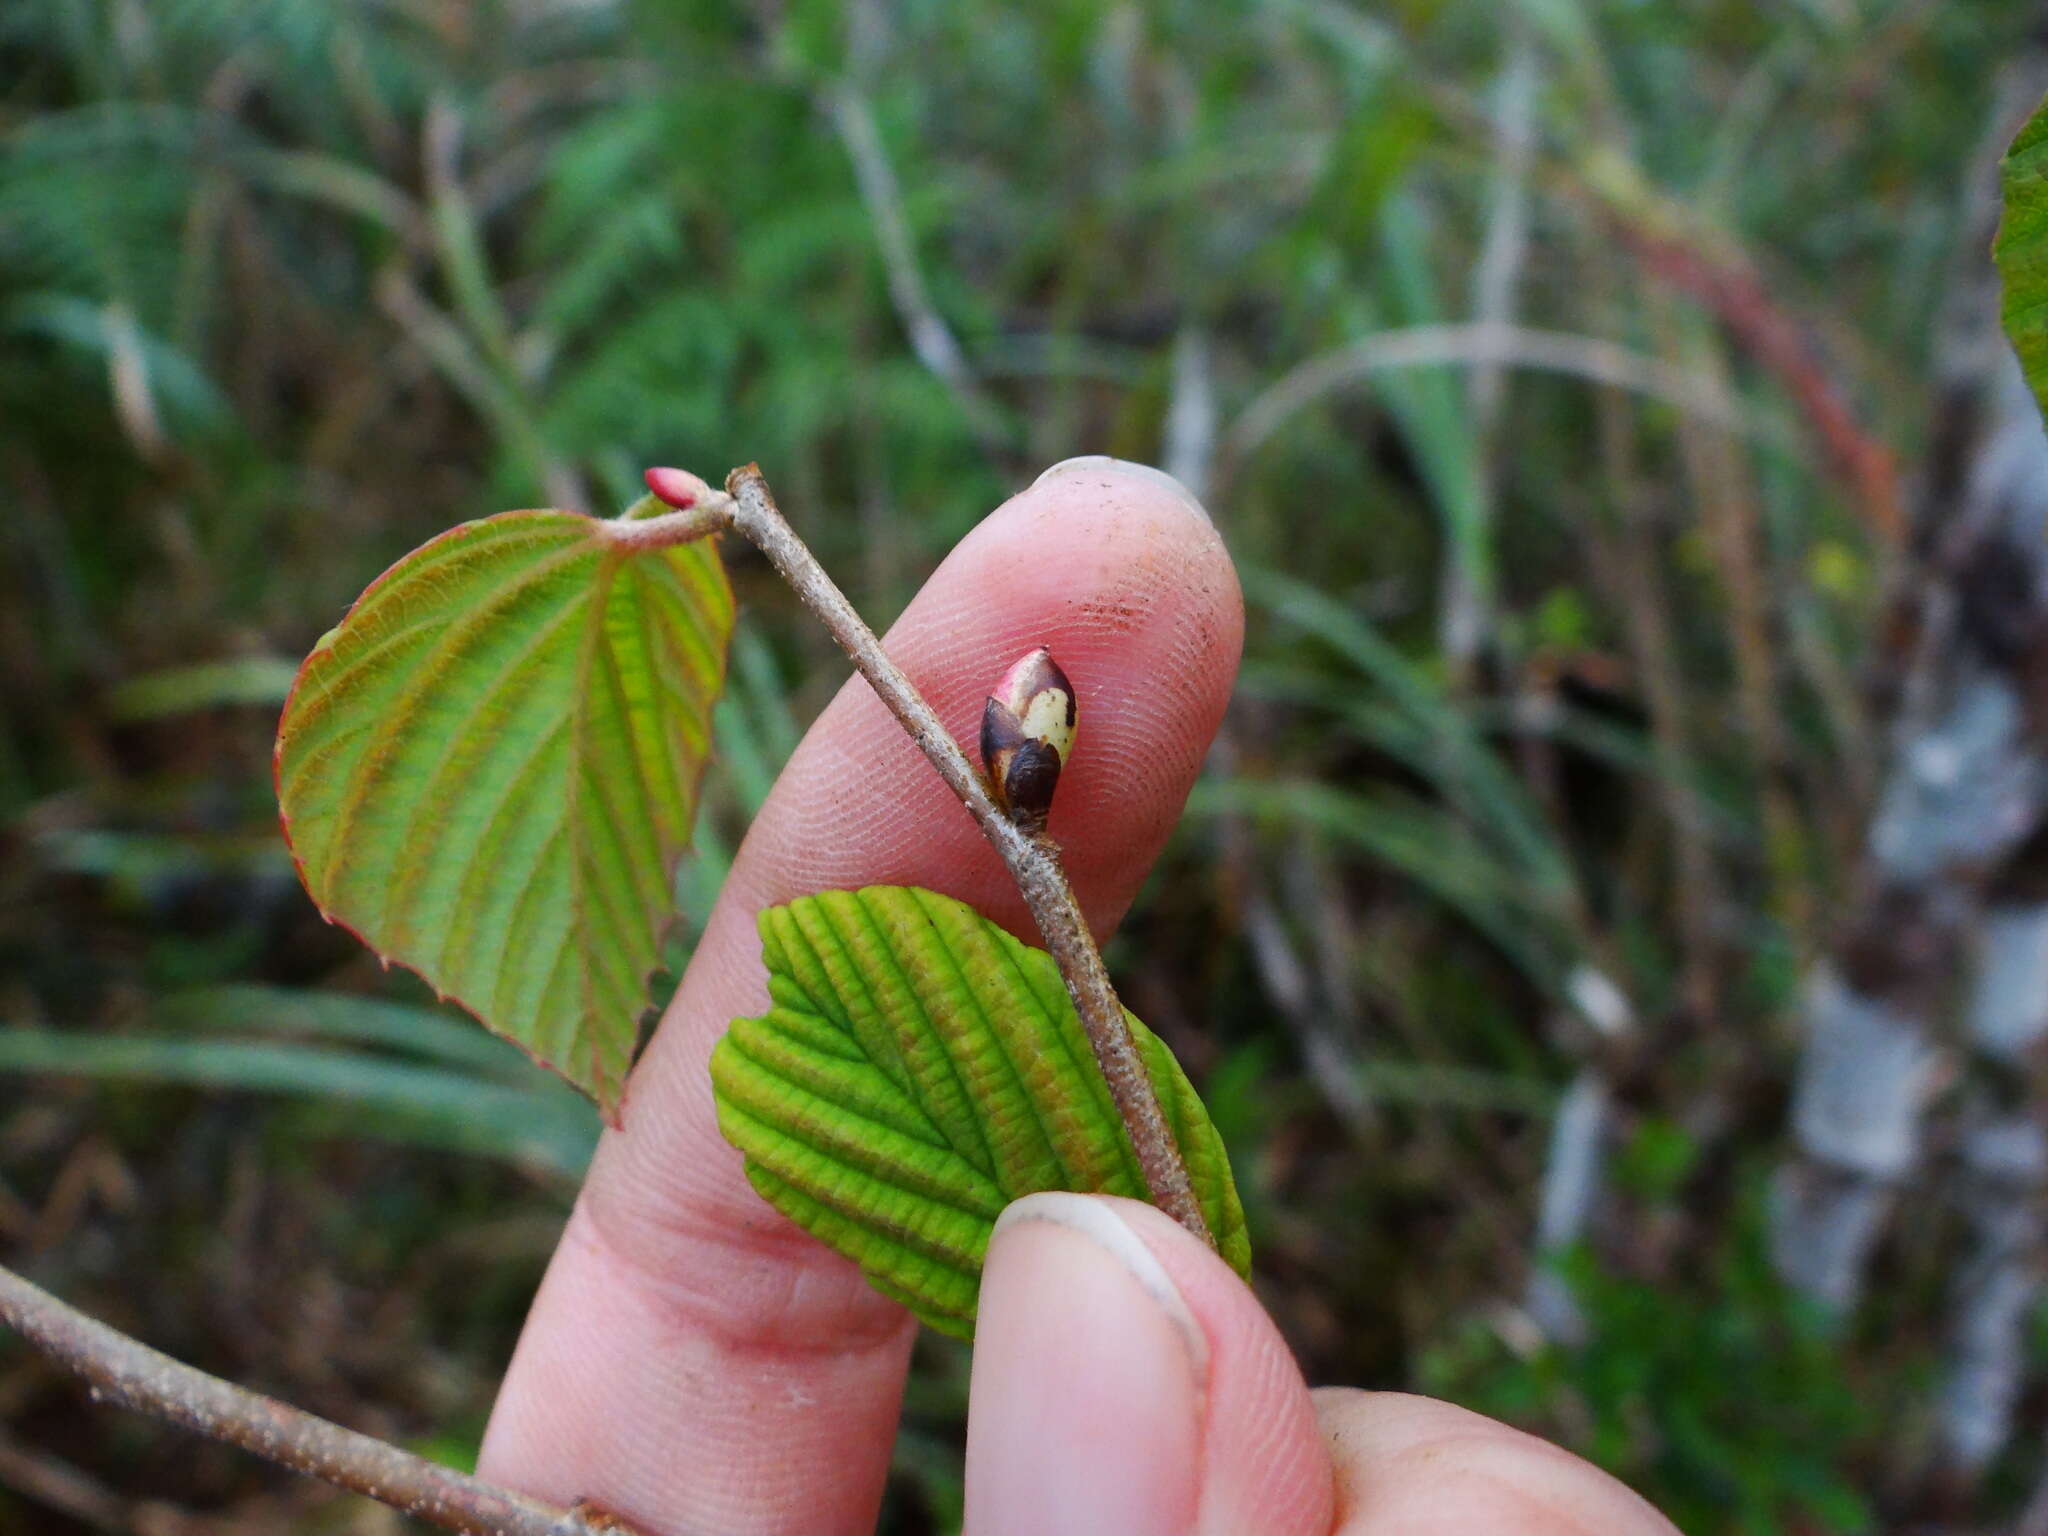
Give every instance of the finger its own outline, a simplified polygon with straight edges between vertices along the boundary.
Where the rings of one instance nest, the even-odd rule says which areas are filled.
[[[1216,1255],[1158,1211],[1140,1202],[1049,1192],[1012,1203],[999,1221],[986,1261],[971,1386],[966,1475],[966,1536],[1236,1536],[1328,1536],[1332,1517],[1331,1472],[1307,1388],[1286,1346],[1252,1293]]]
[[[1337,1536],[1677,1536],[1674,1526],[1621,1482],[1555,1445],[1445,1402],[1402,1394],[1327,1388],[1313,1395],[1335,1468],[1338,1506]]]
[[[862,680],[851,680],[806,735],[748,835],[667,1018],[632,1079],[623,1130],[606,1136],[519,1344],[484,1445],[485,1474],[561,1501],[596,1497],[657,1532],[868,1532],[884,1481],[913,1326],[905,1313],[867,1288],[856,1270],[775,1214],[745,1185],[738,1156],[719,1138],[705,1063],[728,1020],[761,1011],[767,998],[753,918],[760,907],[812,891],[877,883],[917,884],[955,895],[1030,938],[1029,920],[1003,869],[973,824]],[[1065,769],[1050,823],[1089,919],[1104,931],[1120,916],[1175,821],[1229,695],[1243,622],[1235,577],[1216,533],[1176,483],[1155,471],[1095,459],[1062,465],[986,519],[941,566],[887,637],[889,650],[959,737],[972,737],[987,690],[1017,655],[1046,643],[1074,680],[1080,713],[1078,750]]]

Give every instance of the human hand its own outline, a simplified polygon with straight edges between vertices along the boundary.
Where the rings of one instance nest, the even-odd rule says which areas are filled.
[[[760,1202],[717,1129],[706,1058],[728,1020],[766,1005],[754,913],[818,889],[911,883],[959,897],[1029,940],[1035,931],[999,859],[863,681],[853,678],[813,725],[753,825],[673,1004],[633,1077],[624,1130],[606,1135],[514,1355],[483,1449],[482,1475],[565,1503],[592,1498],[662,1536],[869,1533],[886,1477],[915,1324],[841,1259]],[[1229,1268],[1155,1209],[1111,1198],[1041,1194],[1006,1211],[987,1256],[971,1395],[967,1467],[968,1536],[1178,1533],[1652,1536],[1672,1528],[1619,1484],[1560,1450],[1450,1406],[1392,1394],[1308,1390],[1270,1319]],[[1172,828],[1227,703],[1242,640],[1241,596],[1221,540],[1189,497],[1159,472],[1096,458],[1059,465],[967,536],[887,635],[888,649],[958,736],[971,740],[988,686],[1010,658],[1040,643],[1051,646],[1080,693],[1083,734],[1051,818],[1073,886],[1099,934],[1114,928]]]

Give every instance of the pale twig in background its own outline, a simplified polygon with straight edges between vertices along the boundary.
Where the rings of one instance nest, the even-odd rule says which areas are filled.
[[[1545,1154],[1544,1176],[1538,1196],[1533,1259],[1525,1304],[1536,1323],[1551,1339],[1571,1345],[1585,1341],[1586,1320],[1555,1263],[1588,1236],[1599,1210],[1615,1114],[1614,1059],[1629,1047],[1638,1031],[1633,1009],[1624,994],[1605,973],[1582,961],[1566,980],[1577,1021],[1589,1026],[1592,1037],[1581,1046],[1582,1063],[1560,1103]]]
[[[1717,388],[1662,361],[1612,342],[1576,334],[1484,322],[1418,326],[1374,333],[1296,366],[1260,393],[1239,415],[1224,438],[1217,477],[1225,482],[1287,419],[1331,393],[1379,371],[1446,364],[1491,365],[1537,369],[1572,375],[1614,388],[1655,398],[1729,430],[1744,430],[1744,421]]]
[[[1538,57],[1525,19],[1517,12],[1507,22],[1508,53],[1496,86],[1494,120],[1496,154],[1489,194],[1486,232],[1474,278],[1473,317],[1480,325],[1513,325],[1519,287],[1528,256],[1530,218],[1529,173],[1535,139],[1535,107],[1540,82]],[[1493,433],[1505,396],[1505,358],[1489,358],[1474,368],[1468,383],[1468,395],[1482,436]]]
[[[851,160],[862,199],[875,232],[892,302],[918,360],[952,392],[986,451],[1000,448],[1006,436],[999,411],[982,387],[955,335],[934,304],[918,263],[899,184],[884,148],[868,97],[850,85],[842,84],[821,95],[820,107],[834,127]]]
[[[1713,1018],[1717,1002],[1716,914],[1720,901],[1720,881],[1696,804],[1696,756],[1689,723],[1691,712],[1650,522],[1655,506],[1652,486],[1641,465],[1641,425],[1615,385],[1595,389],[1596,440],[1613,516],[1589,515],[1587,548],[1594,581],[1618,612],[1649,717],[1656,783],[1672,838],[1674,868],[1671,892],[1679,939],[1679,993],[1682,1005],[1699,1019]],[[1612,257],[1588,239],[1581,242],[1583,258],[1598,295],[1614,308],[1621,289]]]
[[[1210,341],[1207,330],[1198,321],[1185,321],[1176,336],[1172,357],[1172,389],[1163,437],[1162,467],[1188,490],[1197,502],[1207,502],[1215,450],[1218,415]]]
[[[1975,1085],[1964,1110],[1968,1122],[1960,1140],[1959,1198],[1972,1232],[1972,1253],[1954,1278],[1940,1419],[1944,1439],[1960,1467],[1980,1474],[2006,1446],[2024,1382],[2028,1323],[2042,1290],[2041,1256],[2048,1243],[2048,1132],[2039,1098],[2022,1087],[2003,1103],[1989,1082]],[[2029,1063],[2048,1039],[2048,901],[1998,902],[1986,913],[1966,1023],[1969,1040],[1991,1077],[2012,1086],[2027,1084]]]
[[[1497,329],[1513,325],[1519,288],[1529,249],[1529,172],[1533,149],[1539,59],[1526,20],[1516,11],[1507,21],[1507,55],[1496,85],[1493,121],[1497,153],[1489,192],[1486,230],[1473,282],[1473,318],[1479,325]],[[1492,602],[1488,573],[1473,570],[1464,556],[1466,541],[1452,540],[1448,546],[1439,621],[1440,642],[1453,676],[1463,680],[1488,640]],[[1466,381],[1477,461],[1473,482],[1478,523],[1491,526],[1498,498],[1500,419],[1506,391],[1507,358],[1497,353],[1476,362]]]
[[[555,504],[567,507],[587,505],[588,495],[580,477],[547,448],[527,403],[511,378],[490,364],[467,331],[426,297],[402,262],[393,262],[379,275],[375,289],[376,302],[458,392],[524,454],[532,474]]]
[[[1567,1279],[1555,1268],[1559,1259],[1587,1236],[1603,1184],[1609,1127],[1615,1106],[1604,1073],[1589,1065],[1575,1074],[1560,1103],[1546,1151],[1543,1182],[1538,1201],[1529,1277],[1523,1306],[1545,1337],[1572,1347],[1586,1342],[1589,1327]]]
[[[1804,829],[1786,788],[1786,760],[1778,697],[1775,628],[1760,532],[1762,508],[1753,465],[1732,435],[1703,429],[1689,417],[1678,424],[1678,445],[1693,503],[1698,507],[1725,601],[1729,647],[1734,659],[1737,707],[1748,742],[1756,801],[1761,811],[1772,904],[1796,949],[1803,953],[1811,903],[1794,870]],[[1729,397],[1734,392],[1722,343],[1692,316],[1677,314],[1668,294],[1653,291],[1645,295],[1645,305],[1667,356]]]
[[[1247,817],[1232,814],[1218,819],[1218,855],[1239,907],[1246,946],[1265,993],[1293,1035],[1313,1082],[1354,1139],[1363,1142],[1376,1130],[1377,1116],[1352,1044],[1338,1032],[1352,1001],[1347,988],[1341,1001],[1330,994],[1328,969],[1319,966],[1314,974],[1296,947],[1269,889]],[[1235,773],[1238,757],[1232,727],[1228,722],[1211,749],[1208,769],[1222,778]]]

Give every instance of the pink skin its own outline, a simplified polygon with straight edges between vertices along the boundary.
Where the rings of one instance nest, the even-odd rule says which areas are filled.
[[[915,1324],[833,1255],[760,1202],[716,1128],[705,1060],[727,1020],[766,1004],[753,917],[758,908],[818,889],[904,882],[954,894],[1029,939],[1034,932],[1008,877],[972,823],[862,681],[852,679],[814,724],[752,828],[668,1016],[632,1080],[623,1130],[607,1134],[513,1358],[483,1449],[483,1475],[564,1503],[593,1497],[662,1536],[871,1532],[886,1472]],[[987,1270],[969,1435],[969,1536],[1015,1531],[1502,1532],[1656,1534],[1671,1529],[1610,1479],[1554,1449],[1455,1409],[1387,1395],[1310,1393],[1253,1295],[1213,1255],[1146,1206],[1100,1201],[1156,1258],[1149,1291],[1114,1253],[1059,1220],[1020,1220],[998,1232]],[[1097,932],[1113,929],[1173,826],[1222,714],[1241,649],[1242,607],[1229,557],[1208,521],[1158,472],[1095,460],[1067,465],[1001,507],[955,549],[887,636],[889,649],[959,738],[972,740],[990,684],[988,664],[1048,644],[1075,682],[1088,745],[1065,770],[1049,825]],[[1093,1489],[1100,1496],[1041,1510],[1031,1499]]]

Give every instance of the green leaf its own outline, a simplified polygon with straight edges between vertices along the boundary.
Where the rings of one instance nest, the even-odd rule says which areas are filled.
[[[712,542],[628,553],[601,539],[594,519],[559,511],[525,511],[461,525],[413,552],[373,584],[302,666],[280,726],[275,767],[285,830],[305,885],[320,909],[596,1098],[615,1117],[663,930],[672,915],[674,868],[689,839],[733,622],[732,596]]]
[[[875,887],[823,893],[765,910],[758,921],[770,978],[770,1012],[734,1022],[713,1053],[711,1068],[721,1131],[744,1154],[749,1182],[777,1209],[861,1266],[871,1283],[944,1333],[971,1337],[983,1257],[997,1216],[1008,1202],[1034,1191],[1057,1189],[1145,1197],[1138,1164],[1055,963],[955,900],[916,888]],[[1128,1020],[1223,1257],[1247,1274],[1250,1245],[1225,1149],[1198,1097],[1168,1049],[1135,1018]]]
[[[2048,413],[2048,102],[2044,102],[2014,139],[2002,163],[2002,214],[1993,252],[2003,283],[2001,319],[2038,404]]]

